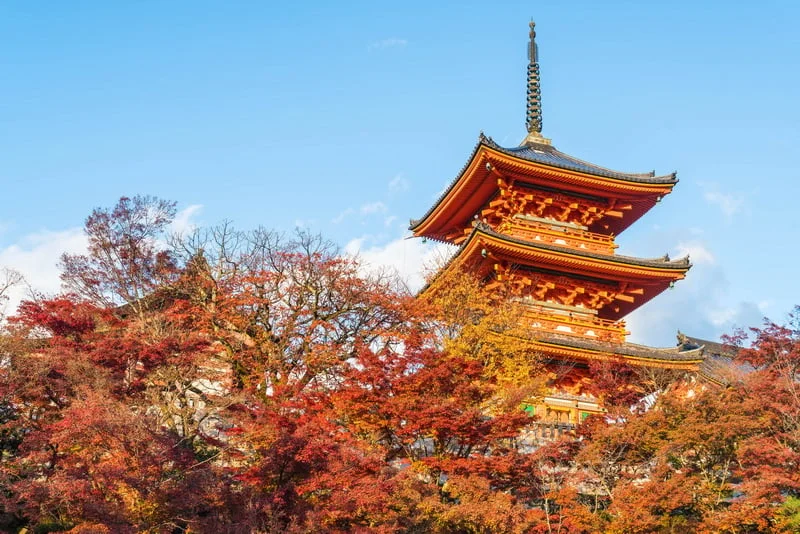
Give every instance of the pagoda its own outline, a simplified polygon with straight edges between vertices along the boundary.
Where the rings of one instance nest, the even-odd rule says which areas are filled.
[[[689,258],[641,258],[617,254],[615,238],[670,193],[678,181],[675,174],[631,173],[615,171],[579,159],[557,150],[550,140],[542,136],[542,115],[538,50],[535,38],[535,24],[531,22],[528,52],[526,136],[520,146],[505,148],[481,133],[467,164],[431,208],[420,218],[411,222],[410,229],[414,235],[459,246],[445,270],[467,268],[489,287],[522,302],[530,346],[552,369],[549,393],[530,404],[540,418],[574,424],[591,413],[603,411],[597,400],[582,390],[590,379],[587,363],[592,360],[622,361],[634,365],[701,372],[705,358],[702,345],[683,343],[671,348],[654,348],[627,342],[624,317],[685,277],[691,266]]]

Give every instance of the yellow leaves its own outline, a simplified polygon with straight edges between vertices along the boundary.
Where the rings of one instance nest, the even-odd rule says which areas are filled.
[[[151,499],[149,499],[138,490],[122,481],[117,480],[115,484],[114,493],[115,500],[118,500],[123,505],[127,512],[127,516],[133,518],[137,518],[144,523],[158,523],[154,520],[161,510],[159,504]]]
[[[495,385],[498,391],[498,398],[492,403],[519,405],[519,400],[540,390],[544,381],[541,377],[543,369],[539,354],[533,350],[523,318],[522,305],[506,297],[501,288],[488,288],[480,284],[473,274],[462,268],[452,267],[440,273],[419,299],[427,316],[432,318],[432,327],[445,353],[478,361],[484,366],[486,381]]]

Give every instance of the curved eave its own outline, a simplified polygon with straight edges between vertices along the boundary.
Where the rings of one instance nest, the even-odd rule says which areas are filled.
[[[496,177],[485,165],[489,163],[501,173],[510,175],[518,182],[532,186],[556,187],[579,194],[624,200],[631,203],[634,208],[621,219],[605,219],[593,231],[619,234],[655,205],[659,198],[670,193],[677,181],[675,174],[657,177],[651,174],[632,174],[620,173],[582,162],[586,166],[592,166],[596,172],[592,173],[582,170],[579,165],[556,164],[552,161],[546,162],[536,161],[523,157],[512,149],[504,149],[482,134],[465,166],[440,197],[420,219],[410,221],[410,229],[415,235],[441,239],[451,232],[465,226],[469,221],[497,192]]]
[[[608,273],[617,273],[641,279],[648,279],[672,281],[682,279],[691,267],[688,257],[672,260],[661,258],[646,259],[628,256],[603,254],[516,238],[496,232],[485,225],[478,224],[463,245],[458,255],[471,255],[480,246],[490,246],[492,251],[502,252],[504,256],[521,260],[529,260],[530,265],[542,263],[557,265],[572,265],[591,274]]]
[[[451,264],[478,265],[478,275],[486,276],[490,273],[492,261],[501,260],[521,265],[614,282],[626,282],[635,284],[643,289],[643,294],[633,302],[619,302],[613,307],[606,306],[600,310],[600,317],[612,320],[617,320],[627,315],[670,287],[671,283],[684,278],[686,273],[691,267],[688,257],[670,261],[666,258],[644,259],[618,255],[606,255],[531,241],[527,241],[500,234],[481,224],[476,227],[451,260]]]
[[[584,342],[578,339],[572,340],[555,341],[543,339],[535,339],[534,343],[542,352],[548,355],[571,360],[594,360],[617,361],[621,360],[632,365],[697,371],[703,361],[702,353],[696,354],[683,354],[667,351],[663,349],[652,348],[648,351],[638,351],[634,353],[626,350],[628,344],[621,344],[615,348],[611,347],[607,348],[602,346],[592,347],[590,342]]]
[[[556,360],[579,361],[623,361],[632,365],[650,367],[678,369],[698,372],[706,359],[702,349],[683,351],[676,347],[664,348],[651,347],[630,343],[612,343],[593,340],[575,336],[532,332],[531,337],[526,339],[515,336],[516,339],[529,344],[531,349],[538,351],[544,356]]]

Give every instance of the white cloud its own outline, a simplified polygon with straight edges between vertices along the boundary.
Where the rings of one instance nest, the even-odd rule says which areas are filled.
[[[688,255],[691,261],[694,265],[703,264],[714,264],[716,260],[711,251],[701,243],[694,241],[688,242],[679,242],[675,250],[674,257],[683,257]]]
[[[388,185],[390,192],[395,193],[403,192],[408,190],[410,185],[408,181],[403,177],[402,173],[398,173],[397,175],[392,178]]]
[[[729,221],[744,208],[744,197],[740,195],[736,195],[728,193],[722,193],[718,191],[707,191],[704,195],[705,200],[709,203],[718,207],[722,212],[728,221]]]
[[[194,204],[185,208],[177,213],[169,228],[170,232],[180,234],[186,234],[192,232],[197,228],[197,224],[194,222],[194,218],[201,212],[203,206],[198,204]]]
[[[362,205],[359,210],[362,215],[366,215],[378,213],[383,213],[387,211],[387,206],[383,202],[377,201],[375,202],[367,203]]]
[[[18,243],[0,250],[0,266],[14,269],[23,275],[27,284],[16,286],[9,294],[8,310],[13,312],[20,301],[24,299],[30,289],[44,293],[56,293],[60,288],[60,272],[57,266],[61,255],[66,252],[71,254],[84,253],[88,244],[82,229],[78,228],[73,228],[61,231],[44,231],[26,236]]]
[[[350,255],[358,256],[365,268],[370,269],[391,269],[398,273],[411,291],[415,292],[422,288],[429,270],[441,264],[457,248],[439,243],[425,243],[421,239],[406,237],[399,238],[384,244],[369,247],[365,246],[368,237],[362,237],[349,241],[345,247],[345,252]]]
[[[348,208],[342,211],[335,217],[331,221],[332,224],[340,224],[347,218],[357,213],[362,216],[372,215],[387,212],[388,210],[387,206],[382,201],[376,201],[363,204],[356,210],[352,208]]]
[[[316,223],[316,219],[303,219],[299,218],[295,220],[295,228],[302,229],[308,229],[313,227]]]
[[[394,215],[390,215],[384,219],[384,226],[388,227],[390,226],[397,220],[397,216]]]
[[[353,208],[347,208],[341,212],[335,217],[330,221],[334,224],[340,224],[346,218],[354,213],[354,212]]]
[[[675,336],[678,330],[691,336],[718,342],[721,335],[733,333],[735,328],[759,325],[764,314],[756,303],[732,300],[730,286],[724,270],[724,266],[715,261],[713,255],[703,246],[694,243],[677,246],[690,252],[694,266],[685,279],[676,283],[674,289],[665,291],[639,308],[626,318],[630,341],[655,346],[668,346],[675,343]]]
[[[404,47],[409,43],[406,39],[391,37],[370,43],[367,47],[369,51],[385,49],[390,48],[400,48]]]

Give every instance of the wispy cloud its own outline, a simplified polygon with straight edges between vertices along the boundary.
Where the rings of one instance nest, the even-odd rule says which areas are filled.
[[[367,48],[370,51],[385,49],[390,48],[401,48],[407,46],[408,42],[406,39],[391,37],[370,43]]]
[[[718,191],[707,191],[704,195],[705,200],[709,203],[718,207],[729,222],[736,214],[741,212],[744,206],[744,197],[741,195],[736,195],[729,193],[722,193]]]
[[[363,268],[367,271],[389,269],[397,273],[405,283],[410,291],[418,291],[424,284],[426,275],[434,268],[443,264],[446,260],[456,249],[443,243],[426,243],[420,239],[411,239],[406,236],[371,246],[367,246],[368,242],[373,240],[366,236],[351,240],[344,248],[345,253],[356,256],[361,260]]]
[[[60,271],[58,264],[61,255],[66,252],[74,254],[86,252],[87,240],[81,228],[72,228],[67,230],[57,231],[43,231],[25,236],[18,242],[0,250],[0,267],[6,267],[14,269],[24,276],[26,283],[16,286],[9,294],[8,312],[13,313],[21,300],[26,297],[28,291],[32,290],[49,294],[57,292],[60,287]]]
[[[706,246],[699,242],[696,241],[682,242],[677,243],[675,256],[678,257],[689,256],[693,264],[714,264],[716,260],[713,254]]]
[[[347,208],[342,211],[335,217],[330,221],[334,224],[340,224],[343,220],[351,215],[356,211],[352,208]]]
[[[295,228],[302,229],[308,229],[313,227],[316,223],[316,219],[310,219],[297,218],[295,221]]]
[[[392,193],[397,193],[407,191],[409,188],[409,182],[404,178],[402,173],[398,173],[397,175],[392,178],[388,185],[389,191]]]
[[[387,206],[383,202],[377,201],[373,202],[364,204],[360,207],[360,212],[362,215],[366,215],[379,213],[383,213],[387,211]]]
[[[346,219],[355,215],[366,216],[384,213],[388,211],[387,205],[380,201],[363,203],[357,210],[351,207],[349,207],[342,211],[331,220],[331,224],[340,224]]]
[[[193,204],[178,212],[170,225],[170,230],[175,233],[180,234],[184,234],[192,232],[198,227],[194,219],[202,210],[203,206],[198,204]]]

